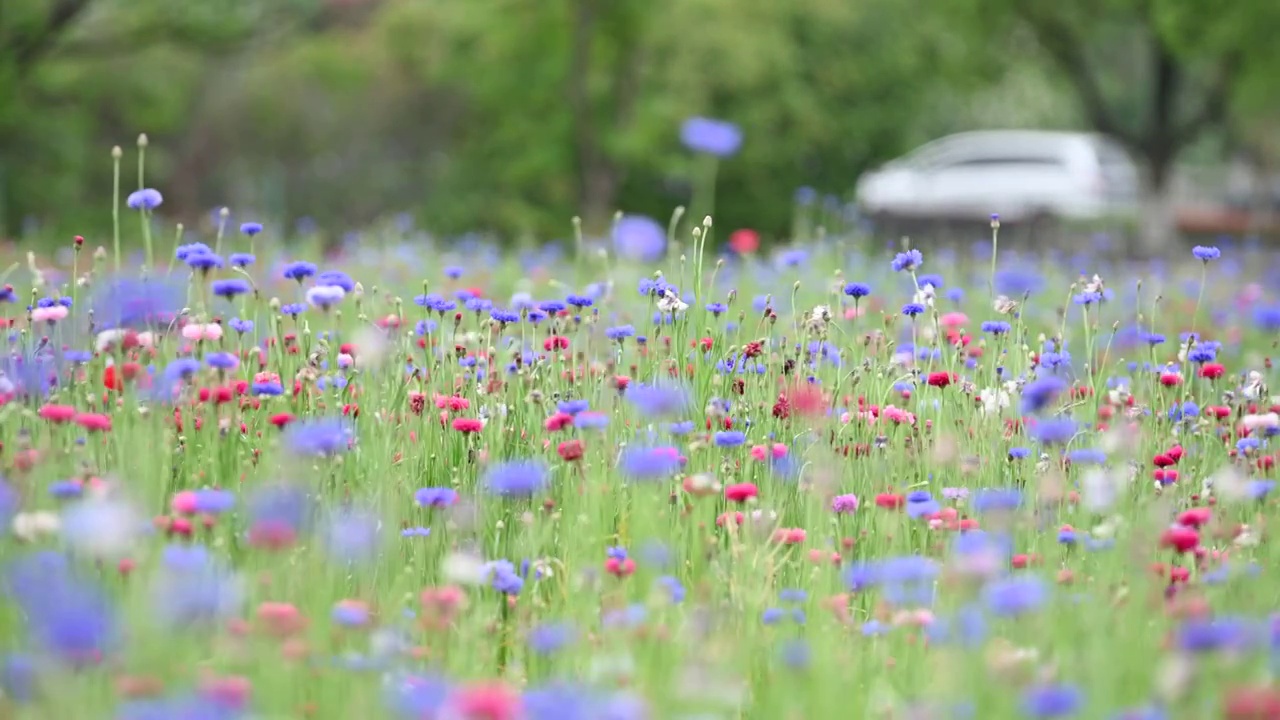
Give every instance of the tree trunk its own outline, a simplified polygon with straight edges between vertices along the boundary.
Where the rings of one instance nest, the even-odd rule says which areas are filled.
[[[1161,161],[1150,161],[1142,174],[1139,227],[1133,252],[1136,256],[1148,258],[1168,253],[1177,239],[1177,219],[1169,163]]]

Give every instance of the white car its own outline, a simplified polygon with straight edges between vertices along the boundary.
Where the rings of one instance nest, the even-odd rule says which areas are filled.
[[[1135,165],[1118,143],[1097,134],[1046,131],[1004,130],[968,132],[941,138],[858,179],[856,195],[860,211],[873,220],[905,219],[986,220],[993,212],[1005,223],[1130,218],[1137,215],[1138,175]]]

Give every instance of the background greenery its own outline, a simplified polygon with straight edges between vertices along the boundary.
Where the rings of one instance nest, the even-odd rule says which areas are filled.
[[[1280,10],[1263,0],[1242,0],[1223,10],[1192,0],[1095,0],[1050,6],[1005,0],[809,0],[801,4],[754,0],[273,0],[5,0],[0,6],[0,237],[40,230],[53,237],[76,232],[104,215],[110,199],[112,145],[130,146],[140,130],[150,134],[152,179],[166,194],[165,214],[192,224],[220,204],[282,222],[309,215],[330,229],[356,228],[387,212],[410,212],[439,232],[493,230],[509,237],[566,235],[570,216],[581,213],[597,231],[616,208],[663,216],[688,197],[689,155],[678,145],[678,123],[695,113],[728,119],[742,126],[747,141],[740,154],[720,168],[720,226],[753,226],[774,238],[789,231],[792,192],[801,185],[846,198],[858,173],[938,134],[978,126],[1083,127],[1116,133],[1163,183],[1170,164],[1198,144],[1208,156],[1244,151],[1260,162],[1270,157],[1277,108],[1264,90],[1279,62],[1265,33]]]

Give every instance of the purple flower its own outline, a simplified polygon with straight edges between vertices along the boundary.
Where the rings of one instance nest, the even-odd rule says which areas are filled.
[[[244,601],[243,584],[221,561],[215,559],[204,545],[172,545],[165,548],[162,557],[162,566],[156,573],[152,592],[156,619],[166,626],[177,629],[194,624],[212,624],[235,615],[241,610]]]
[[[672,416],[684,414],[691,407],[691,397],[688,389],[682,385],[672,384],[640,384],[628,388],[625,394],[626,399],[644,415],[649,417]]]
[[[431,507],[436,508],[452,506],[458,500],[458,493],[453,488],[435,487],[425,487],[416,491],[414,497],[417,504],[422,507]]]
[[[75,665],[96,661],[113,647],[117,635],[114,609],[101,588],[76,574],[64,556],[48,551],[22,557],[11,566],[6,575],[6,589],[23,613],[27,632],[36,644],[66,662]]]
[[[347,564],[366,561],[375,557],[381,538],[382,523],[380,518],[372,512],[355,508],[342,508],[335,511],[328,517],[323,536],[325,550],[332,559],[343,564]]]
[[[163,201],[163,197],[159,191],[150,188],[146,188],[130,193],[127,198],[126,204],[130,209],[144,211],[151,211],[160,206]]]
[[[342,418],[318,418],[316,419],[295,421],[289,425],[283,437],[284,444],[299,455],[334,455],[347,451],[355,438],[354,431],[350,423]]]
[[[678,450],[673,447],[633,447],[625,450],[621,457],[620,466],[626,476],[637,480],[652,479],[662,479],[670,476],[680,468],[680,458]]]
[[[723,158],[734,155],[739,149],[743,140],[742,132],[737,126],[729,122],[702,117],[692,117],[683,123],[680,134],[682,143],[690,150]]]
[[[141,279],[117,277],[97,286],[91,306],[94,312],[94,319],[100,329],[159,327],[164,327],[171,323],[186,304],[186,286],[175,278],[166,275]]]
[[[529,631],[528,644],[535,653],[542,655],[550,655],[570,645],[576,639],[576,632],[572,625],[565,623],[542,624]]]
[[[295,261],[286,265],[282,273],[283,278],[294,280],[300,284],[304,279],[315,275],[317,271],[317,266],[313,263],[302,261]]]
[[[859,500],[855,494],[844,494],[835,496],[832,500],[831,505],[832,511],[838,514],[852,513],[858,509],[859,505]]]
[[[327,310],[341,301],[345,296],[346,292],[342,287],[335,285],[318,285],[307,290],[305,295],[308,303],[323,310]]]
[[[620,259],[649,263],[655,262],[661,259],[665,253],[667,237],[665,228],[651,217],[638,215],[625,215],[613,226],[612,237],[614,249]]]
[[[216,296],[225,298],[229,301],[238,295],[245,294],[251,291],[251,286],[246,280],[239,278],[224,279],[214,280],[211,284],[212,291]]]
[[[547,468],[543,463],[536,461],[514,461],[493,466],[485,473],[484,484],[489,492],[502,497],[529,497],[545,488],[547,481]]]
[[[245,235],[251,237],[255,236],[263,231],[263,224],[256,222],[245,222],[240,225],[240,232]]]

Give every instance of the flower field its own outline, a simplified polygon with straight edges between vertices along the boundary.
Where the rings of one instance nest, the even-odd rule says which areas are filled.
[[[858,236],[822,236],[766,256],[742,233],[723,249],[642,217],[621,217],[607,243],[501,251],[477,241],[451,247],[391,228],[370,230],[358,245],[323,258],[305,237],[285,245],[274,228],[222,222],[200,242],[172,243],[149,232],[159,193],[140,191],[127,204],[142,215],[150,257],[132,259],[78,239],[59,262],[12,267],[0,296],[7,345],[0,361],[0,521],[0,717],[212,720],[303,717],[499,720],[685,718],[1280,718],[1280,690],[1272,681],[1280,584],[1270,531],[1280,399],[1269,394],[1280,307],[1273,252],[1232,240],[1142,265],[1000,246],[998,228],[971,248],[872,249]]]

